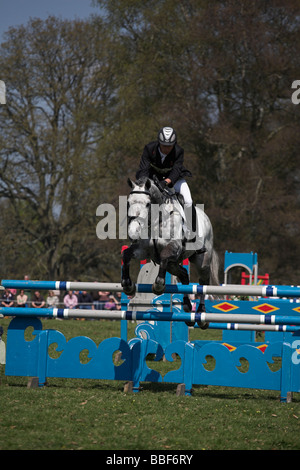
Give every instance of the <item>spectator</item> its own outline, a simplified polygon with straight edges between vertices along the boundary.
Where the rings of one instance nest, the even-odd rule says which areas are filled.
[[[11,293],[9,289],[5,289],[3,296],[2,295],[2,300],[1,305],[4,307],[12,307],[14,304],[14,297],[12,293]]]
[[[101,307],[100,296],[100,291],[91,291],[90,293],[92,297],[94,307],[96,310],[100,310],[104,307],[102,305]]]
[[[28,297],[24,292],[24,290],[21,290],[19,295],[17,297],[17,307],[27,307],[27,303]]]
[[[49,294],[46,300],[48,308],[49,307],[58,308],[59,299],[55,292],[51,290],[50,292],[49,290]]]
[[[94,299],[93,302],[95,309],[99,310],[103,310],[104,309],[105,301],[106,303],[109,299],[109,292],[105,292],[99,291],[94,295]]]
[[[31,302],[32,294],[32,290],[28,289],[25,288],[24,290],[24,294],[27,295],[27,300],[30,305]],[[24,275],[24,279],[25,281],[29,281],[30,279],[29,275]]]
[[[118,305],[118,302],[115,297],[111,294],[110,294],[108,299],[104,306],[104,309],[109,310],[111,310],[120,309],[120,305]]]
[[[93,301],[92,297],[87,291],[83,290],[79,295],[78,300],[79,308],[82,309],[94,309]]]
[[[110,302],[110,292],[106,291],[102,291],[104,292],[101,292],[99,297],[100,301],[101,302],[102,302],[103,307],[101,308],[105,309],[105,307],[106,303]]]
[[[78,303],[78,298],[72,290],[68,291],[68,294],[65,295],[64,300],[64,306],[67,308],[72,309],[76,307]]]
[[[121,294],[120,292],[116,292],[113,297],[114,297],[115,302],[116,304],[116,308],[117,310],[121,310]]]
[[[32,307],[35,308],[43,308],[45,305],[45,303],[44,299],[41,295],[39,291],[36,291],[34,294],[32,301]]]

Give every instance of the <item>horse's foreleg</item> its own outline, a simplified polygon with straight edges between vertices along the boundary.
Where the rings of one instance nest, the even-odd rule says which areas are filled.
[[[134,254],[134,248],[131,244],[131,246],[123,251],[123,255],[122,257],[123,261],[122,268],[122,279],[121,284],[123,288],[124,293],[127,295],[134,296],[136,291],[136,286],[132,282],[131,278],[130,277],[130,262]]]

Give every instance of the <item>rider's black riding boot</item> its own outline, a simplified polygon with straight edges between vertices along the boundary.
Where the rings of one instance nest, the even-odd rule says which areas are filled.
[[[197,228],[197,213],[194,204],[190,205],[192,206],[187,207],[186,216],[186,220],[187,228],[190,234],[188,242],[193,244],[193,248],[196,249],[197,254],[198,253],[202,253],[206,251],[206,250],[200,237]]]
[[[187,228],[190,234],[189,240],[190,242],[194,242],[196,238],[197,232],[197,218],[196,209],[193,203],[191,206],[186,206],[186,220]]]

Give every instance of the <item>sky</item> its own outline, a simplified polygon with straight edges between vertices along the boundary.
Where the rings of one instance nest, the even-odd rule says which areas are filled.
[[[99,13],[101,9],[92,6],[92,0],[0,0],[0,42],[3,42],[3,33],[7,31],[10,26],[16,26],[26,24],[31,17],[35,17],[43,19],[47,18],[50,15],[54,15],[62,18],[63,19],[72,19],[77,18],[84,19],[93,13]]]

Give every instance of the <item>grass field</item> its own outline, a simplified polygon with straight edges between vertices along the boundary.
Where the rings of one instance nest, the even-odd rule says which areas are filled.
[[[192,397],[176,397],[176,384],[143,384],[143,391],[137,394],[127,394],[123,392],[124,382],[71,379],[48,379],[48,386],[40,389],[27,389],[27,377],[5,377],[4,366],[0,366],[0,450],[162,450],[166,451],[195,450],[300,450],[300,394],[295,394],[291,404],[280,404],[278,392],[207,386],[196,386]],[[97,344],[105,338],[120,335],[120,323],[107,321],[67,321],[43,320],[44,328],[56,328],[69,338],[83,334],[93,339]],[[191,334],[200,339],[213,337],[217,339],[221,332],[194,330]],[[160,361],[155,368],[162,373],[166,373],[168,365]],[[0,319],[0,324],[4,329],[3,341],[10,319]],[[132,337],[135,325],[130,323],[129,328]]]

